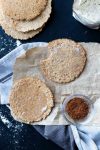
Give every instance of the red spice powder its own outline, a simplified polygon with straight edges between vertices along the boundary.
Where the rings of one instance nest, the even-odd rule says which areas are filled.
[[[76,120],[80,120],[83,119],[88,115],[89,111],[89,106],[84,99],[76,97],[76,98],[71,99],[67,104],[66,107],[66,111],[72,119]]]

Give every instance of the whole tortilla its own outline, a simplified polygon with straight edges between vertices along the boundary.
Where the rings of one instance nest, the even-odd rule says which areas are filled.
[[[9,27],[21,32],[27,32],[32,30],[36,30],[40,28],[46,23],[50,16],[51,10],[51,1],[53,0],[48,0],[47,6],[46,7],[44,11],[37,17],[33,20],[29,21],[24,20],[26,21],[17,21],[12,19],[8,17],[3,14],[3,16],[6,21],[7,23],[8,21],[8,25]]]
[[[14,1],[10,0],[1,0],[0,3],[1,1],[2,8],[5,15],[10,17],[11,18],[15,20],[31,20],[35,18],[42,13],[42,12],[45,8],[47,4],[47,0],[12,0]]]
[[[82,72],[85,66],[86,62],[86,52],[84,48],[79,44],[71,40],[65,39],[58,39],[60,40],[56,40],[49,43],[48,47],[50,51],[50,55],[47,59],[42,61],[41,64],[41,69],[44,75],[49,79],[55,82],[62,83],[67,83],[72,81],[76,79]]]
[[[17,31],[6,26],[7,25],[2,25],[2,27],[7,35],[8,35],[14,38],[15,39],[26,40],[33,37],[38,34],[38,33],[42,31],[42,28],[28,32],[23,32],[25,33]]]
[[[36,121],[39,121],[46,118],[49,114],[51,111],[52,106],[53,108],[53,96],[50,90],[41,80],[36,77],[28,77],[21,79],[15,82],[15,83],[11,91],[10,97],[9,99],[10,101],[11,113],[15,119],[19,120],[23,120],[21,121],[27,123],[32,123]]]

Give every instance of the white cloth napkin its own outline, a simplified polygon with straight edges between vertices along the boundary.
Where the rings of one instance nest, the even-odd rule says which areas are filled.
[[[0,60],[0,90],[1,100],[1,104],[7,104],[8,102],[8,97],[10,89],[11,89],[12,81],[13,65],[15,62],[16,58],[22,55],[22,53],[23,55],[25,51],[32,48],[33,47],[41,47],[41,46],[43,47],[47,45],[47,43],[39,42],[35,43],[32,43],[24,44],[18,47],[11,52],[7,55],[5,56],[1,59]]]
[[[13,65],[17,57],[21,56],[26,50],[31,48],[34,47],[38,47],[45,46],[48,44],[46,43],[38,42],[36,43],[30,43],[21,45],[7,55],[1,59],[0,60],[0,90],[1,100],[1,104],[6,104],[8,103],[8,99],[10,88],[11,90],[12,81]],[[76,143],[79,150],[100,150],[100,126],[96,127],[97,126],[76,126],[72,125],[70,126],[74,137],[74,139]],[[57,144],[63,148],[66,149],[66,141],[65,143],[66,135],[66,126],[45,126],[45,129],[41,129],[43,128],[41,127],[36,127],[37,130],[46,138],[50,139]],[[55,136],[56,138],[56,139],[54,138]],[[44,130],[44,132],[42,131]],[[98,106],[98,103],[97,104]]]

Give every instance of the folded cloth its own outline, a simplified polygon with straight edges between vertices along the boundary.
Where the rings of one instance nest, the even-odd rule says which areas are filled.
[[[97,126],[77,126],[72,125],[68,126],[34,126],[35,129],[43,136],[47,139],[50,139],[64,149],[68,149],[72,150],[74,149],[73,144],[75,140],[75,142],[79,150],[96,150],[100,149],[100,126],[96,127]],[[10,91],[12,83],[13,70],[13,66],[15,61],[17,57],[21,56],[25,51],[33,47],[38,47],[45,46],[48,44],[46,43],[39,42],[37,43],[30,43],[21,45],[4,57],[0,60],[0,90],[1,100],[1,104],[7,104],[8,102],[9,91]],[[2,118],[1,119],[2,121]]]

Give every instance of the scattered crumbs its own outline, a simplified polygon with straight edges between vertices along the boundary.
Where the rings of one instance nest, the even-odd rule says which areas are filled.
[[[14,49],[20,45],[21,45],[21,42],[18,40],[14,40],[13,38],[9,37],[7,37],[7,35],[0,34],[0,58],[1,58],[5,55],[10,52]]]
[[[9,122],[9,120],[2,116],[1,115],[1,119],[4,124],[9,128],[12,126],[12,123]]]
[[[13,143],[14,144],[16,145],[16,148],[18,148],[20,140],[23,141],[23,129],[24,125],[21,123],[11,120],[11,121],[6,118],[2,113],[1,111],[0,113],[0,119],[3,123],[9,130],[12,134],[10,135],[12,135]],[[1,131],[0,134],[1,135],[2,135]]]
[[[12,128],[16,129],[14,130],[15,132],[18,131],[22,131],[23,124],[18,124],[18,123],[13,125],[13,123],[8,120],[8,119],[1,115],[1,120],[7,127],[7,128],[11,129],[10,128],[14,129]]]
[[[16,45],[17,47],[21,45],[21,43],[18,39],[16,42]]]
[[[0,150],[2,149],[3,150],[21,150],[36,149],[36,145],[37,147],[38,143],[36,143],[35,137],[36,133],[34,133],[34,129],[31,129],[33,128],[29,125],[26,125],[17,121],[15,121],[11,115],[9,107],[9,105],[1,105],[0,108],[0,142],[1,140]]]
[[[5,50],[5,48],[1,48],[0,51],[1,52]]]

